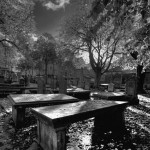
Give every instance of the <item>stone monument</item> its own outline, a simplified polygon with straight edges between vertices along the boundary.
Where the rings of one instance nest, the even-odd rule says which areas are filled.
[[[136,77],[131,77],[131,78],[127,80],[126,85],[126,95],[130,98],[130,102],[133,103],[138,103],[139,99],[138,101],[137,92],[137,81]]]
[[[65,78],[66,77],[60,74],[58,78],[59,82],[59,93],[66,94],[67,92],[67,79]]]
[[[113,92],[114,90],[114,84],[112,83],[111,82],[108,86],[108,92]]]
[[[45,94],[46,90],[46,87],[45,80],[43,76],[38,76],[37,79],[38,88],[37,93],[40,94]]]

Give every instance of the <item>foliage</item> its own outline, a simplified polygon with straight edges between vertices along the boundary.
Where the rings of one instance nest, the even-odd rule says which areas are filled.
[[[72,50],[72,46],[70,46],[70,45],[63,42],[59,42],[58,44],[57,42],[57,50],[56,48],[57,56],[57,63],[61,69],[59,70],[64,70],[66,74],[67,73],[70,73],[72,69],[73,72],[75,69],[79,69],[83,68],[87,66],[84,59],[74,51]]]
[[[89,54],[89,58],[91,66],[96,75],[96,81],[97,87],[99,84],[101,75],[105,73],[109,68],[113,60],[114,56],[122,51],[122,47],[120,46],[120,42],[122,42],[122,39],[125,33],[127,22],[126,22],[121,26],[116,27],[113,23],[115,17],[111,16],[110,19],[105,21],[97,30],[93,30],[98,21],[95,21],[90,18],[88,18],[87,13],[90,7],[90,4],[88,9],[88,5],[84,10],[82,9],[81,13],[80,11],[72,17],[66,21],[66,23],[64,29],[64,38],[68,43],[65,45],[69,45],[74,53],[78,52],[79,54],[82,50],[82,52],[86,52]],[[67,44],[70,43],[72,44]]]
[[[17,68],[21,70],[22,71],[26,71],[34,68],[34,65],[33,60],[31,56],[31,55],[33,48],[34,44],[33,46],[34,42],[30,39],[32,39],[31,36],[21,33],[17,35],[17,44],[20,48],[20,50],[18,52],[19,55],[15,57],[18,58],[19,61],[18,62]]]
[[[56,56],[55,47],[56,47],[54,39],[52,38],[53,37],[47,34],[45,35],[44,33],[41,37],[40,36],[36,42],[35,47],[35,51],[32,52],[32,56],[34,60],[40,60],[46,63],[51,62],[49,61],[53,62],[56,58]]]
[[[121,25],[126,21],[124,20],[128,21],[129,25],[128,34],[126,37],[126,41],[125,48],[126,52],[131,54],[136,61],[137,66],[138,65],[143,65],[145,69],[149,64],[149,43],[150,45],[149,38],[149,32],[150,34],[149,27],[149,7],[150,3],[149,1],[141,0],[133,1],[135,0],[128,0],[122,1],[124,0],[119,1],[115,0],[116,1],[108,0],[101,1],[99,0],[95,0],[93,3],[93,7],[91,11],[90,17],[97,20],[97,23],[93,28],[95,32],[99,29],[101,24],[112,15],[114,15],[119,16],[114,20],[113,25],[114,23],[117,27]],[[102,12],[106,11],[106,13],[105,14]]]
[[[45,67],[46,83],[47,81],[47,70],[48,64],[49,62],[54,63],[54,62],[56,59],[57,58],[55,48],[56,50],[56,44],[54,39],[50,34],[44,33],[43,35],[39,37],[34,46],[35,46],[35,50],[33,52],[32,50],[31,56],[37,68],[38,66],[39,70],[43,67],[42,65],[44,62]]]
[[[14,48],[12,48],[4,43],[1,43],[0,46],[0,64],[3,66],[8,67],[8,68],[16,65],[17,61],[17,59],[15,57],[17,54]]]
[[[141,72],[143,71],[148,67],[150,63],[149,54],[149,49],[150,45],[149,40],[149,36],[150,30],[149,32],[150,16],[149,18],[150,9],[149,4],[150,6],[150,1],[148,0],[120,0],[122,1],[114,0],[116,1],[110,0],[106,0],[102,1],[98,0],[94,0],[93,4],[93,8],[91,11],[90,17],[91,17],[97,20],[97,22],[93,28],[93,31],[96,32],[104,22],[104,20],[106,21],[112,15],[117,16],[119,16],[114,19],[113,24],[118,27],[118,26],[123,25],[125,21],[129,22],[129,27],[131,27],[127,30],[129,34],[126,37],[124,50],[128,53],[136,60],[137,74],[137,82],[138,92],[144,92],[143,87],[144,79],[145,75]]]
[[[18,0],[6,0],[4,1],[0,1],[0,38],[0,42],[5,42],[17,47],[18,48],[17,44],[16,43],[16,35],[20,33],[25,33],[25,34],[29,33],[33,33],[34,30],[35,32],[35,26],[33,18],[33,10],[34,4],[32,0],[24,0],[26,1]]]
[[[33,66],[33,65],[32,61],[26,58],[21,58],[19,61],[18,66],[17,64],[17,68],[21,70],[21,71],[25,71],[30,70]]]

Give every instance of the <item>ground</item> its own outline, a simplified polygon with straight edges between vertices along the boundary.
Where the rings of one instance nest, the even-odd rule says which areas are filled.
[[[92,135],[93,123],[93,119],[89,119],[84,121],[72,124],[68,128],[67,135],[68,139],[67,144],[67,150],[102,150],[100,149],[107,150],[150,150],[150,125],[149,127],[150,121],[150,100],[149,95],[138,95],[140,101],[139,105],[131,106],[126,108],[125,113],[125,122],[127,131],[121,138],[116,137],[111,131],[105,133],[100,137],[96,137],[97,143],[92,144]],[[25,126],[26,127],[16,131],[12,120],[11,111],[11,106],[7,98],[1,98],[0,101],[0,150],[33,150],[33,146],[37,150],[41,150],[41,148],[37,147],[36,140],[37,136],[36,131],[37,126],[36,125],[36,119],[30,112],[30,110],[27,110],[26,117]]]

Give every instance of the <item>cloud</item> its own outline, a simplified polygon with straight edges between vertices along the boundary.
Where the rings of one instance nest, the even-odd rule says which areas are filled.
[[[60,9],[61,8],[65,8],[65,4],[66,5],[70,3],[70,0],[56,0],[56,4],[54,4],[54,3],[50,1],[47,3],[43,5],[48,9],[51,9],[55,11],[56,10]]]

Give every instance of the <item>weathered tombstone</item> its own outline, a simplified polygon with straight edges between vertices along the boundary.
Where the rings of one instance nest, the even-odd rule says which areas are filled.
[[[43,77],[41,76],[40,75],[37,79],[38,86],[38,90],[37,93],[40,94],[45,94],[46,88],[45,81]]]
[[[0,83],[4,83],[4,76],[1,76],[0,74]]]
[[[85,89],[88,90],[90,89],[90,84],[87,82],[85,82]]]
[[[52,89],[48,88],[50,89],[46,89],[45,94],[53,94],[53,93]]]
[[[84,83],[81,81],[78,82],[78,87],[81,88],[85,87],[84,86]]]
[[[131,102],[135,103],[133,102],[138,102],[137,93],[137,81],[135,77],[131,77],[131,78],[127,80],[126,85],[126,95],[130,97],[130,102],[133,103]]]
[[[22,86],[25,82],[23,77],[21,76],[19,80],[19,84],[22,84]]]
[[[114,84],[112,83],[111,82],[108,86],[108,92],[113,92],[114,90]]]
[[[130,96],[136,97],[137,96],[136,87],[136,79],[132,77],[132,79],[131,77],[128,81],[127,79],[126,86],[126,93],[129,97]]]
[[[63,75],[59,75],[59,93],[66,94],[67,92],[67,80],[66,79]]]

